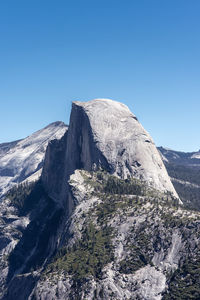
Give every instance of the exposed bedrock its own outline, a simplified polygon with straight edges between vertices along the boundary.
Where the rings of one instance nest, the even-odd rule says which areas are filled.
[[[135,116],[130,111],[126,105],[109,99],[97,99],[87,102],[73,102],[68,132],[66,133],[64,138],[60,141],[52,142],[48,147],[42,176],[44,184],[50,195],[61,203],[65,204],[68,193],[68,187],[67,182],[70,176],[77,169],[84,169],[88,171],[95,170],[102,168],[119,177],[125,179],[130,176],[143,180],[153,187],[161,191],[168,191],[178,198],[177,194],[171,182],[161,158],[151,137],[144,129]],[[74,205],[69,205],[69,210]]]

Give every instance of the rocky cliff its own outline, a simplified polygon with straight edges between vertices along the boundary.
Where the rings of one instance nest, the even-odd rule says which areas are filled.
[[[42,178],[33,185],[22,186],[15,191],[9,193],[0,206],[1,246],[0,252],[1,258],[0,298],[6,300],[21,300],[108,299],[118,300],[125,299],[163,300],[180,299],[199,299],[200,291],[200,263],[199,250],[200,246],[199,227],[200,212],[184,209],[174,190],[160,156],[151,138],[126,106],[111,100],[100,99],[84,103],[78,102],[73,103],[69,128],[61,139],[50,142],[46,152]]]
[[[90,172],[77,170],[71,177],[69,182],[76,206],[67,224],[68,237],[57,254],[44,269],[41,277],[28,299],[46,300],[75,299],[85,299],[89,300],[98,299],[128,300],[133,299],[150,300],[199,299],[200,291],[199,271],[200,263],[199,253],[200,241],[199,234],[200,224],[199,220],[200,216],[198,212],[188,211],[179,206],[178,201],[149,187],[141,181],[132,179],[124,181],[117,178],[104,171]]]
[[[112,100],[104,99],[99,99],[86,102],[74,102],[72,105],[72,110],[70,119],[70,123],[65,143],[65,148],[60,156],[64,160],[60,163],[64,166],[61,169],[56,165],[61,165],[57,161],[57,153],[52,154],[49,148],[42,175],[43,183],[50,195],[62,202],[66,201],[67,195],[65,192],[67,190],[66,183],[70,176],[77,169],[83,169],[88,171],[102,169],[106,169],[109,173],[124,179],[129,177],[134,177],[144,181],[149,185],[161,191],[166,191],[170,192],[176,197],[178,197],[155,145],[150,136],[144,129],[135,116],[130,111],[126,105]],[[48,175],[56,172],[60,180],[59,184],[56,180],[57,187],[63,185],[55,194],[55,178]],[[57,147],[53,147],[53,151],[57,152]],[[52,162],[55,156],[56,163]],[[63,175],[65,179],[63,183]],[[51,160],[48,158],[52,156]]]
[[[35,222],[39,223],[43,232],[47,223],[49,228],[49,222],[59,212],[44,193],[41,184],[37,182],[41,174],[46,148],[49,142],[59,139],[63,136],[68,127],[62,122],[55,122],[22,140],[9,143],[0,144],[0,227],[1,231],[0,236],[0,267],[1,271],[0,282],[0,294],[4,293],[6,282],[19,267],[23,269],[28,262],[29,258],[33,258],[34,248],[34,243],[38,243],[42,244],[41,238]],[[39,254],[42,259],[47,258],[51,251],[48,247],[44,252]],[[21,254],[10,263],[9,256],[12,252],[13,258],[17,252]],[[53,238],[53,231],[50,236]],[[34,238],[34,229],[36,234]],[[32,240],[32,244],[28,243]],[[30,235],[30,238],[26,238]]]

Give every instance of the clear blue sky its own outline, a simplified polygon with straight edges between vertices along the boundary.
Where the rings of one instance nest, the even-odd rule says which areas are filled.
[[[197,151],[200,147],[200,0],[78,0],[5,0],[0,2],[0,143],[17,139],[24,137],[52,122],[58,120],[68,122],[71,104],[72,100],[81,100],[85,101],[95,98],[111,98],[125,103],[137,116],[145,128],[152,136],[156,144],[184,151]]]

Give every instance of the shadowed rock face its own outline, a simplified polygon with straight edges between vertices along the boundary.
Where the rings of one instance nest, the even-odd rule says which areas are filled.
[[[53,197],[58,199],[63,203],[67,197],[67,181],[69,177],[77,169],[84,169],[88,171],[94,170],[102,168],[119,177],[125,179],[130,176],[143,180],[153,187],[161,191],[170,191],[174,196],[178,197],[168,175],[157,149],[150,136],[144,129],[135,116],[130,111],[126,105],[112,100],[104,99],[97,99],[87,102],[73,102],[69,128],[67,134],[66,143],[63,149],[63,154],[59,157],[64,160],[59,164],[63,166],[62,170],[49,169],[48,159],[46,162],[43,173],[43,181],[47,189]],[[49,182],[47,175],[45,178],[44,174],[50,174],[55,171],[60,178],[60,188],[58,193],[55,193],[52,188],[55,181]]]

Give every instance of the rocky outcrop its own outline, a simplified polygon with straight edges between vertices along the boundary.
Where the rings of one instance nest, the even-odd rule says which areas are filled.
[[[61,213],[53,201],[49,199],[47,195],[42,194],[42,188],[39,182],[36,183],[41,174],[46,148],[49,141],[56,143],[56,138],[61,138],[67,130],[67,126],[61,122],[55,122],[29,136],[22,140],[10,143],[0,144],[0,227],[1,231],[0,236],[0,269],[1,273],[0,280],[0,298],[2,297],[14,273],[21,273],[29,264],[30,266],[40,251],[44,251],[39,255],[43,261],[55,250],[57,241],[57,224],[53,230],[50,225],[52,218],[56,218],[57,215],[61,216]],[[19,275],[11,284],[15,285],[15,283],[23,279]],[[34,281],[31,276],[25,277],[27,279],[26,286],[30,278],[31,287]],[[45,246],[41,249],[44,238],[46,241]],[[8,294],[6,299],[12,299]],[[23,295],[23,299],[27,299],[24,293]],[[25,287],[21,288],[25,293]],[[32,245],[28,236],[31,237]],[[50,228],[50,234],[47,233]]]
[[[161,300],[172,279],[171,275],[192,255],[196,259],[199,242],[198,232],[199,228],[198,220],[199,214],[186,211],[182,207],[161,159],[151,138],[128,108],[122,104],[108,99],[97,99],[85,103],[73,102],[69,128],[64,130],[60,140],[51,140],[47,148],[41,180],[27,191],[21,190],[22,199],[12,194],[1,202],[1,213],[2,244],[0,269],[3,275],[0,284],[0,299],[52,300],[71,299],[128,299],[132,298]],[[17,232],[13,233],[15,227]]]
[[[194,299],[198,299],[199,293],[198,280],[198,272],[190,282],[190,289],[187,290],[189,284],[186,277],[194,273],[199,264],[198,258],[199,236],[199,213],[188,211],[179,206],[177,200],[176,205],[168,195],[157,192],[153,189],[149,188],[141,181],[129,180],[119,180],[105,172],[87,172],[83,170],[76,170],[69,182],[76,206],[68,222],[68,238],[64,246],[46,268],[41,279],[37,283],[28,299],[44,300],[81,299],[111,299],[116,300],[127,299],[155,300],[190,299],[191,294]],[[130,187],[140,187],[140,192],[136,194],[117,194],[117,188],[119,184],[127,185],[126,190]],[[174,276],[183,272],[182,277],[173,285]],[[110,181],[116,181],[116,185],[109,186]],[[173,290],[168,291],[171,285]]]
[[[111,100],[100,99],[84,103],[76,102],[74,104],[74,111],[84,119],[86,124],[89,123],[88,126],[81,127],[82,131],[80,136],[79,145],[81,145],[80,161],[84,169],[90,170],[96,166],[101,166],[109,169],[111,174],[117,175],[124,179],[125,179],[129,176],[143,180],[159,190],[164,191],[169,191],[176,194],[157,150],[149,134],[144,129],[137,119],[125,105]],[[91,151],[91,141],[93,146]],[[84,129],[88,127],[89,131]]]
[[[98,99],[87,102],[73,102],[69,128],[66,139],[66,144],[62,146],[63,151],[61,155],[59,144],[54,149],[55,153],[51,154],[51,148],[49,147],[42,177],[45,186],[48,192],[55,198],[62,203],[66,202],[68,192],[67,185],[67,181],[69,177],[77,169],[83,169],[88,171],[100,169],[104,169],[113,174],[123,179],[130,177],[134,177],[144,181],[151,186],[161,191],[166,191],[170,192],[176,197],[178,197],[176,192],[170,180],[161,158],[151,137],[144,129],[135,116],[130,111],[126,105],[112,100],[104,99]],[[59,178],[59,183],[54,177],[46,175],[55,173]],[[59,164],[57,160],[58,155],[57,150],[61,159]],[[54,189],[55,182],[59,190]],[[54,156],[57,163],[53,162]],[[52,158],[50,163],[49,157]]]
[[[65,155],[67,143],[67,137],[68,133],[67,130],[63,137],[59,140],[52,140],[48,145],[46,152],[42,174],[42,180],[46,190],[47,190],[49,195],[58,202],[58,198],[61,197],[61,193],[62,187],[64,184],[64,180],[66,184],[65,170],[66,166],[65,165]]]

